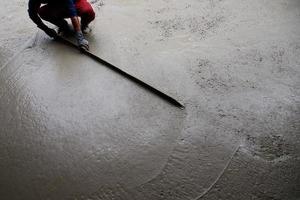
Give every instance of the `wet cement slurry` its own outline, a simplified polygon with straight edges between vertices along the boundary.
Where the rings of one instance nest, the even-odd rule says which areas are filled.
[[[300,144],[300,57],[300,4],[298,0],[250,1],[225,0],[221,1],[176,0],[165,0],[139,1],[135,0],[91,1],[97,14],[92,33],[87,36],[93,53],[183,102],[187,109],[181,110],[172,106],[119,75],[65,45],[51,41],[45,34],[37,30],[27,17],[26,8],[27,0],[4,1],[1,7],[0,58],[0,199],[9,200],[74,199],[89,200],[179,200],[251,199],[300,200]]]

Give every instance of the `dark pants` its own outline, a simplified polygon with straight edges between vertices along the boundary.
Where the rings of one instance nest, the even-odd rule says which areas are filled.
[[[39,10],[39,14],[41,18],[61,28],[66,28],[68,25],[64,18],[70,18],[70,15],[68,9],[63,7],[60,5],[54,5],[49,4],[42,6]],[[95,19],[95,13],[92,7],[89,2],[86,1],[88,0],[77,0],[75,4],[76,9],[77,11],[77,15],[81,17],[81,27],[84,28],[92,21]]]

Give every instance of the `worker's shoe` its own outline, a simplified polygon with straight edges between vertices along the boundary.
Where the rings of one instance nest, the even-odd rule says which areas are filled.
[[[76,37],[78,45],[78,46],[81,50],[88,51],[89,49],[89,45],[88,41],[84,38],[83,33],[81,31],[77,31],[79,32],[76,32]]]
[[[56,39],[58,35],[57,36],[57,32],[53,29],[50,28],[45,25],[43,26],[37,26],[44,31],[48,36],[54,39]]]

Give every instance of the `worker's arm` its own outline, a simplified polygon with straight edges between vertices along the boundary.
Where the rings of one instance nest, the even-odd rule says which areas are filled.
[[[74,30],[77,32],[81,31],[81,28],[79,18],[76,16],[72,17],[71,16],[71,20]]]
[[[38,15],[38,11],[40,7],[41,3],[40,0],[29,0],[28,7],[28,12],[31,19],[38,27],[39,28],[43,30],[47,35],[53,38],[55,38],[57,35],[55,30],[51,29],[44,24],[41,19]]]

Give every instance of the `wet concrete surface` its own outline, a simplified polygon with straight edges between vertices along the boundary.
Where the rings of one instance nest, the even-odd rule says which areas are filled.
[[[92,32],[88,37],[93,53],[183,102],[186,109],[180,110],[75,50],[51,40],[43,33],[37,30],[27,17],[25,0],[4,1],[1,8],[0,57],[0,200],[34,199],[130,200],[142,200],[255,199],[300,200],[300,137],[300,58],[300,4],[298,0],[252,1],[202,1],[190,0],[178,1],[168,0],[140,1],[132,0],[92,1],[97,15]]]

